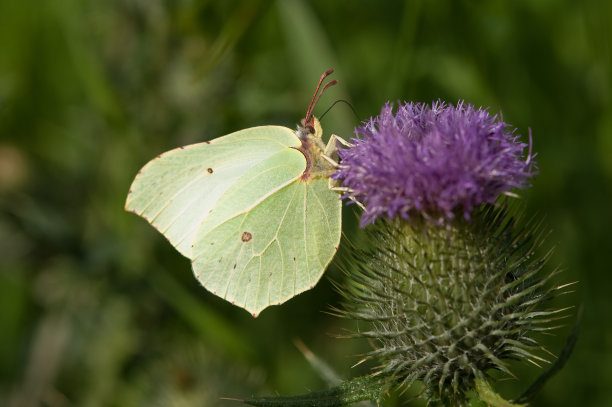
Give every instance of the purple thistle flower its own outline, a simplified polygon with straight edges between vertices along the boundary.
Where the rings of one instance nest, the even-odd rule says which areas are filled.
[[[522,157],[527,144],[519,142],[519,135],[497,115],[491,116],[486,109],[475,109],[473,105],[460,102],[455,106],[438,101],[430,105],[415,103],[401,103],[397,112],[393,114],[393,105],[388,102],[377,117],[371,119],[355,129],[355,133],[363,137],[350,139],[354,145],[350,148],[339,151],[341,162],[340,169],[331,177],[342,181],[343,186],[351,190],[344,197],[351,196],[363,202],[366,208],[361,220],[362,227],[373,222],[379,216],[410,218],[420,214],[424,218],[437,224],[453,219],[460,212],[468,220],[471,211],[483,203],[492,203],[502,194],[510,195],[512,189],[528,186],[527,179],[537,172],[530,145],[526,157]]]

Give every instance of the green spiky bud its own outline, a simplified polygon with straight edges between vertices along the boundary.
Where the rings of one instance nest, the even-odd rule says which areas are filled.
[[[404,387],[420,380],[425,386],[425,397],[431,402],[440,402],[444,405],[460,405],[466,400],[468,392],[475,389],[475,380],[487,378],[491,371],[498,370],[511,374],[506,363],[510,360],[523,359],[531,361],[543,360],[543,349],[536,339],[535,333],[552,328],[551,324],[562,310],[546,308],[549,300],[556,294],[549,281],[555,272],[545,275],[541,270],[549,255],[538,257],[535,252],[542,240],[537,228],[527,226],[520,229],[505,207],[486,205],[473,212],[470,222],[459,216],[443,228],[426,221],[380,220],[365,230],[373,244],[371,250],[357,250],[349,269],[348,286],[342,290],[346,298],[344,315],[349,318],[369,322],[369,328],[354,335],[369,338],[375,347],[366,357],[377,362],[380,376],[392,377],[392,382]]]

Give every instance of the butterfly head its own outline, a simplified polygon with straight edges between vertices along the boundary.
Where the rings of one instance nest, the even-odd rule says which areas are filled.
[[[322,131],[319,121],[314,117],[313,112],[315,106],[326,89],[336,84],[338,80],[332,80],[324,85],[320,92],[319,91],[325,78],[334,72],[334,69],[330,69],[324,72],[320,78],[308,108],[305,116],[301,121],[297,131],[298,136],[302,142],[306,142],[310,138],[314,136],[316,138],[321,139]]]
[[[310,120],[307,124],[306,119],[302,119],[296,131],[296,135],[299,137],[303,144],[308,142],[315,138],[321,140],[323,132],[321,125],[319,121],[315,116],[311,116]]]

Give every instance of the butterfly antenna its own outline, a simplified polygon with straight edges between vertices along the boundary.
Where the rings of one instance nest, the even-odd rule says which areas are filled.
[[[344,103],[349,106],[349,107],[355,116],[356,119],[359,120],[359,117],[355,109],[352,104],[348,101],[343,99],[340,99],[333,102],[319,117],[320,122],[326,114],[338,103]]]
[[[338,83],[338,81],[336,80],[332,80],[334,81],[331,81],[324,86],[316,100],[314,105],[313,106],[317,104],[323,94],[326,89]],[[312,112],[311,113],[312,115]]]
[[[319,90],[322,84],[326,77],[333,73],[334,71],[333,69],[329,69],[322,74],[319,80],[316,88],[310,103],[307,110],[306,115],[303,121],[303,126],[312,125],[312,116],[313,110],[315,106],[318,102],[321,96],[326,89],[336,84],[337,80],[332,81],[327,83],[323,88],[319,94]]]

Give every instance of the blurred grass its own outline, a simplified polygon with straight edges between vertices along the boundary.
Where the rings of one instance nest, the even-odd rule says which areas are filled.
[[[611,309],[612,182],[611,27],[612,5],[604,0],[488,1],[334,2],[297,0],[212,2],[208,1],[114,0],[104,2],[57,0],[33,2],[0,1],[0,392],[0,406],[129,406],[152,405],[200,406],[229,405],[218,397],[280,392],[288,395],[325,386],[292,344],[296,337],[346,376],[357,374],[349,369],[367,345],[329,337],[347,324],[321,312],[338,300],[327,281],[283,306],[270,308],[257,319],[205,292],[191,275],[189,264],[143,221],[123,211],[124,196],[135,173],[146,161],[165,150],[260,124],[295,125],[303,115],[320,72],[334,66],[340,85],[330,89],[317,109],[319,115],[334,99],[349,99],[363,120],[377,114],[386,100],[464,100],[499,111],[525,136],[531,127],[541,172],[523,198],[528,212],[545,217],[558,248],[550,267],[563,264],[565,281],[580,280],[576,294],[566,301],[584,304],[584,322],[578,345],[566,368],[546,386],[533,405],[612,405],[612,331],[607,315]],[[357,121],[346,107],[338,104],[323,121],[325,131],[349,138]],[[510,396],[520,394],[527,381],[501,383]],[[568,328],[546,342],[558,352]],[[346,234],[357,233],[353,216],[348,213]],[[539,371],[526,367],[519,375],[533,379]],[[329,273],[339,280],[341,276],[333,267]]]

